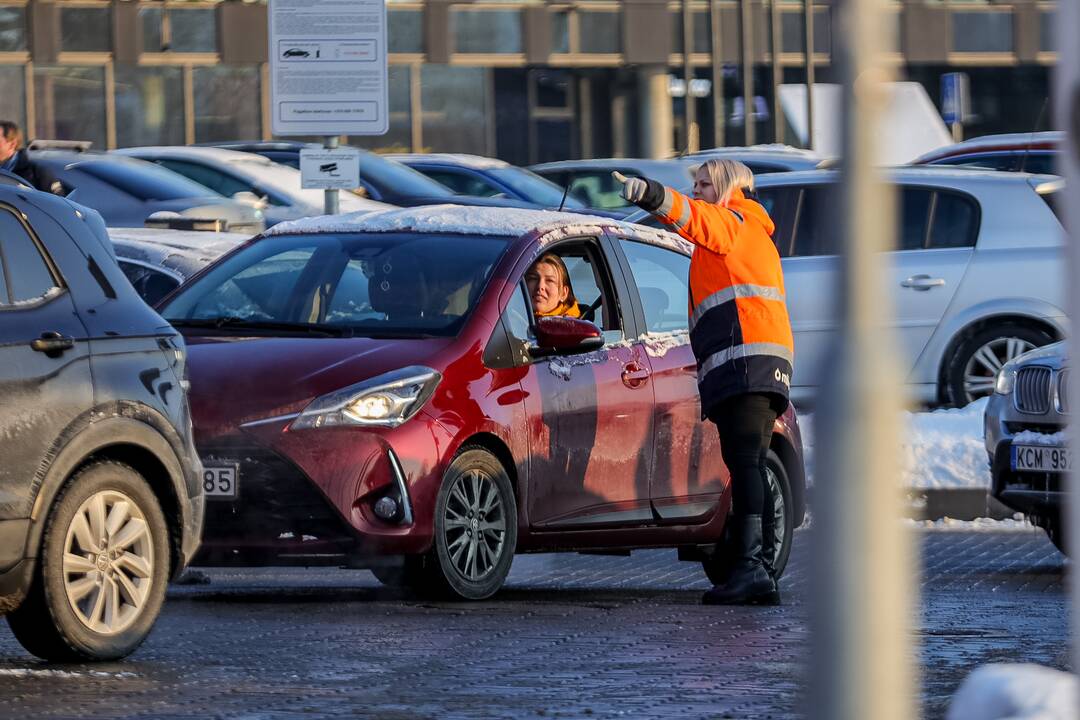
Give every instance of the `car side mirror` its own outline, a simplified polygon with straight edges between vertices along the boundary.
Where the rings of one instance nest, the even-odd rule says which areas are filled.
[[[530,350],[530,354],[535,356],[572,354],[597,350],[603,347],[604,339],[601,330],[593,323],[585,320],[563,316],[537,317],[535,337],[536,345]]]

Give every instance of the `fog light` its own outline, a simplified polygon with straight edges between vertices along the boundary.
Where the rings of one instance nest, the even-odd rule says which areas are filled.
[[[398,515],[398,504],[392,497],[382,497],[374,504],[374,511],[377,516],[385,520],[392,520]]]

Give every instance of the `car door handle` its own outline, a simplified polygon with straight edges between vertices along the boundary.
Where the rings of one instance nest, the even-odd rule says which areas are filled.
[[[920,291],[926,291],[936,287],[944,286],[947,282],[942,278],[936,278],[923,274],[909,277],[900,283],[902,287],[914,289]]]
[[[33,340],[30,344],[32,350],[43,353],[49,357],[53,358],[58,357],[64,352],[75,347],[75,340],[71,337],[63,336],[57,332],[49,331],[42,333],[38,339]]]
[[[651,374],[647,368],[641,366],[636,363],[630,363],[624,367],[622,374],[622,381],[628,388],[635,389],[641,387],[647,382]]]

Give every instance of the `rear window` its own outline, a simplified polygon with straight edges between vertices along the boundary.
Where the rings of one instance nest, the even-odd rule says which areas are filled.
[[[74,168],[121,190],[129,195],[144,201],[158,201],[195,197],[218,196],[216,192],[171,171],[150,163],[145,164],[130,162],[106,161],[88,161],[78,163]]]
[[[479,297],[494,266],[506,246],[506,238],[391,234],[323,234],[306,236],[292,235],[266,238],[227,258],[189,286],[160,311],[173,323],[210,323],[289,326],[330,330],[346,335],[411,337],[456,335]]]

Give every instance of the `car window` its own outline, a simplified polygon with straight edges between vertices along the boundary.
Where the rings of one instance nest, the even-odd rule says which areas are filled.
[[[1009,154],[989,154],[976,156],[967,155],[943,159],[932,164],[947,165],[965,168],[1004,171],[1013,171],[1017,169],[1017,161],[1016,156]]]
[[[645,314],[648,332],[668,332],[688,329],[688,318],[689,290],[688,285],[690,258],[679,253],[640,242],[624,241],[622,247],[629,263]]]
[[[954,193],[937,192],[932,213],[931,229],[928,248],[946,248],[973,247],[976,243],[979,227],[979,213],[976,201],[968,197]]]
[[[927,230],[933,191],[924,188],[904,187],[900,192],[898,213],[900,221],[899,236],[895,246],[900,250],[917,250],[926,248]]]
[[[529,342],[532,336],[530,329],[532,315],[531,308],[527,300],[528,294],[525,286],[522,282],[511,296],[504,314],[506,321],[506,329],[512,338],[524,342]]]
[[[794,236],[791,256],[817,256],[839,254],[841,247],[841,237],[839,232],[828,220],[835,215],[835,204],[838,199],[836,185],[831,183],[826,185],[808,186],[804,188],[796,215]]]
[[[1049,174],[1060,175],[1063,171],[1057,167],[1056,157],[1056,153],[1042,153],[1032,152],[1017,162],[1017,168],[1025,172],[1037,174]]]
[[[119,264],[121,269],[138,294],[148,305],[154,305],[180,284],[178,280],[172,276],[162,272],[120,259]]]
[[[18,218],[7,210],[0,210],[0,254],[6,274],[7,291],[1,300],[16,303],[37,299],[45,295],[59,285],[51,272],[37,245]]]
[[[293,235],[269,237],[251,245],[212,267],[210,271],[185,287],[161,312],[169,321],[214,321],[291,324],[319,326],[358,335],[456,335],[486,284],[490,272],[506,245],[506,238],[484,236],[468,237],[419,233],[414,235],[380,234],[325,234],[311,236]]]
[[[217,195],[215,191],[182,175],[150,163],[141,163],[98,160],[78,163],[75,167],[79,170],[141,200],[166,200]]]
[[[584,207],[583,203],[568,194],[564,202],[564,188],[524,168],[511,166],[495,168],[489,171],[493,176],[518,193],[526,200],[549,207],[556,208],[560,206],[574,208],[580,208]]]
[[[791,253],[791,242],[793,234],[793,227],[801,191],[798,187],[769,187],[757,189],[756,193],[757,199],[763,206],[775,226],[772,238],[781,257],[788,257]]]
[[[249,184],[201,164],[171,159],[163,159],[156,162],[164,167],[178,173],[227,197],[231,197],[239,192],[255,192],[255,188]]]
[[[621,197],[622,185],[613,178],[610,170],[602,171],[583,171],[571,174],[569,194],[590,207],[608,210],[619,210],[632,206]],[[640,173],[627,168],[623,168],[618,170],[626,177],[640,177]]]
[[[610,275],[595,246],[585,243],[575,243],[561,246],[551,254],[557,255],[565,266],[569,276],[570,292],[577,302],[581,318],[594,323],[604,332],[606,340],[621,339],[622,324],[617,305],[613,301],[613,293]]]
[[[481,178],[470,173],[439,169],[424,169],[424,174],[449,188],[457,194],[484,197],[492,197],[504,193],[501,189]]]

